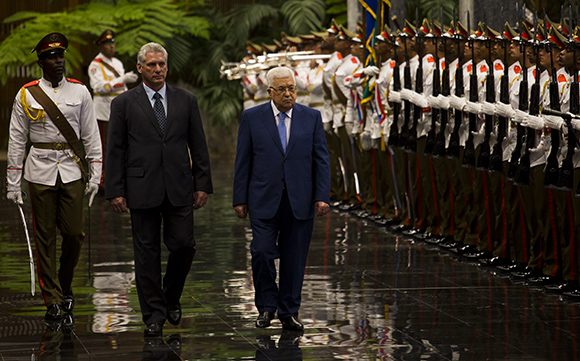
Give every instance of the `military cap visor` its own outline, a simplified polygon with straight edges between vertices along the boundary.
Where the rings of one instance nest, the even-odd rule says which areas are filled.
[[[110,42],[115,42],[115,35],[113,31],[108,29],[107,29],[98,37],[96,41],[95,40],[96,45],[99,45]]]
[[[68,47],[68,40],[63,34],[54,32],[55,33],[50,33],[43,37],[37,44],[32,51],[37,53],[38,57],[51,55],[58,54],[64,54],[64,52]]]

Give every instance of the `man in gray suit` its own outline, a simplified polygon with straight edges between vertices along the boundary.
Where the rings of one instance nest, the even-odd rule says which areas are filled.
[[[166,84],[167,66],[167,52],[160,44],[148,43],[141,48],[138,54],[137,70],[141,74],[143,83],[115,98],[112,103],[108,135],[105,194],[115,212],[122,213],[131,210],[131,216],[135,258],[136,284],[147,338],[161,336],[165,319],[176,326],[181,320],[180,296],[195,253],[195,243],[193,237],[193,210],[204,206],[212,189],[208,151],[196,98],[183,90]],[[170,252],[165,275],[161,276],[160,244],[161,240],[161,223],[163,223],[163,241]]]

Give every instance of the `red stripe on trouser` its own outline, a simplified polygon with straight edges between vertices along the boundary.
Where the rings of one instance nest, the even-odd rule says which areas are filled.
[[[435,176],[433,166],[433,162],[431,157],[429,157],[429,162],[428,167],[429,165],[430,178],[431,186],[433,197],[434,213],[435,211],[434,220],[435,220],[434,224],[438,227],[439,227],[440,221],[440,214],[438,204],[438,199],[437,190],[435,182]],[[439,232],[438,228],[435,231]]]
[[[550,224],[553,248],[553,252],[554,262],[555,266],[552,271],[552,276],[556,276],[558,271],[560,267],[558,252],[558,239],[556,231],[557,228],[555,220],[555,214],[553,193],[552,189],[548,189],[547,191],[549,210],[549,220]]]
[[[522,249],[524,261],[525,262],[527,263],[529,261],[529,257],[527,243],[527,239],[525,226],[525,220],[523,206],[521,191],[521,187],[518,187],[518,204],[520,223],[521,235]]]
[[[489,252],[493,252],[493,247],[491,235],[492,235],[490,215],[489,193],[487,181],[486,172],[482,172],[482,183],[484,195],[485,213],[487,232],[487,246]]]
[[[505,179],[502,175],[500,181],[501,203],[502,229],[502,233],[501,240],[502,238],[501,255],[504,259],[508,257],[507,252],[508,247],[507,246],[508,241],[507,236],[507,214],[505,194]]]
[[[575,218],[573,206],[573,195],[572,191],[568,191],[566,195],[566,204],[568,221],[569,233],[569,243],[570,265],[570,280],[577,280],[576,250],[575,225]]]
[[[373,205],[371,213],[373,214],[373,215],[377,213],[377,189],[376,185],[377,181],[376,162],[376,151],[375,149],[371,149],[372,171],[372,178],[373,200]]]

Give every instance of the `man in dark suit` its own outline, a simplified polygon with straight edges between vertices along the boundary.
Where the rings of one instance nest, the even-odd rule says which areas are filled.
[[[298,317],[306,260],[312,232],[314,214],[321,216],[329,211],[330,174],[328,152],[320,112],[296,103],[296,84],[293,71],[285,67],[278,67],[268,71],[267,78],[271,101],[244,111],[239,128],[235,168],[233,206],[238,217],[245,218],[249,212],[253,236],[251,247],[253,277],[255,292],[255,304],[259,312],[255,327],[264,328],[269,326],[276,312],[285,330],[302,330],[303,326]],[[274,260],[280,258],[279,287],[276,283],[276,270]]]
[[[173,324],[178,324],[181,318],[180,296],[195,253],[195,243],[193,237],[193,210],[204,206],[212,189],[208,151],[197,103],[195,96],[165,83],[167,71],[167,52],[160,44],[148,43],[142,47],[138,54],[137,70],[142,75],[143,83],[115,98],[112,102],[108,136],[105,194],[115,212],[122,213],[131,210],[131,216],[135,258],[136,283],[143,319],[146,325],[145,336],[161,336],[163,325],[166,319]],[[163,241],[170,252],[165,277],[161,276],[160,244],[161,240],[161,223],[163,223]]]

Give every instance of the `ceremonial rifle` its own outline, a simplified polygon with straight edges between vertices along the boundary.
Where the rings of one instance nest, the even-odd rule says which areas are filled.
[[[516,182],[523,184],[529,184],[530,170],[530,150],[535,147],[536,133],[535,129],[528,127],[526,128],[525,145],[516,174]],[[534,29],[532,37],[531,35],[532,43],[532,48],[536,56],[535,81],[531,89],[529,104],[530,102],[529,110],[529,114],[535,116],[539,115],[540,105],[540,85],[539,83],[541,70],[539,66],[538,55],[539,47],[536,43],[537,23],[537,18],[534,18]]]
[[[545,171],[544,184],[547,186],[558,186],[559,171],[558,156],[560,145],[560,131],[557,129],[550,129],[551,148],[547,158]],[[554,110],[560,110],[560,105],[556,70],[554,64],[552,47],[548,43],[545,46],[550,58],[550,62],[551,80],[549,86],[549,96],[550,108]]]
[[[489,169],[493,171],[502,171],[503,155],[503,141],[507,135],[508,123],[508,118],[503,116],[498,116],[498,124],[497,141],[493,148],[489,163]],[[508,55],[507,49],[508,49],[509,42],[504,39],[502,42],[503,47],[503,51],[504,73],[500,81],[500,102],[504,104],[510,104],[509,95],[509,78]]]
[[[455,37],[457,42],[458,60],[458,66],[455,77],[455,96],[462,98],[464,95],[464,81],[463,71],[464,53],[461,47],[461,36],[459,32],[459,24],[457,21],[456,26],[456,32]],[[450,137],[450,141],[448,150],[450,155],[458,159],[460,155],[460,138],[459,134],[461,125],[463,121],[463,111],[459,109],[455,109],[454,124],[452,133]]]
[[[438,39],[439,35],[437,30],[431,29],[434,36],[432,40],[434,41],[435,47],[435,54],[433,54],[435,58],[435,68],[433,74],[432,96],[437,97],[441,92],[441,76],[439,63],[438,48]],[[440,109],[432,108],[431,113],[431,128],[428,134],[426,143],[425,154],[434,154],[434,150],[436,141],[436,125],[440,115]],[[437,26],[434,23],[433,26]]]
[[[520,32],[520,51],[523,56],[521,66],[522,68],[521,73],[522,79],[519,88],[518,109],[522,111],[527,111],[529,99],[528,96],[528,77],[526,63],[526,41],[523,36],[525,30],[525,26],[522,22]],[[514,179],[518,168],[518,165],[524,141],[525,142],[526,128],[518,123],[516,133],[516,144],[510,158],[510,161],[508,171],[508,178]]]
[[[417,7],[416,18],[416,47],[418,55],[419,61],[415,77],[415,92],[419,94],[423,93],[423,68],[422,61],[423,55],[422,40],[423,36],[421,35],[419,30],[420,26],[418,18],[418,9]],[[419,119],[422,114],[422,109],[419,105],[414,105],[413,110],[413,119],[410,131],[409,130],[406,144],[406,148],[410,151],[417,151],[417,127]]]
[[[465,165],[475,166],[475,156],[474,137],[474,133],[476,130],[477,117],[478,115],[474,113],[468,113],[469,120],[468,129],[468,137],[466,141],[463,163]],[[479,101],[478,88],[477,67],[475,61],[475,54],[474,47],[475,39],[471,39],[471,35],[468,39],[468,43],[471,50],[472,69],[469,80],[470,81],[469,100],[471,102],[477,103]],[[469,17],[468,14],[468,32],[470,28]]]
[[[436,139],[434,149],[434,155],[439,156],[445,156],[445,133],[449,119],[449,109],[440,109],[440,115],[441,123],[439,131],[440,132],[436,135]],[[441,90],[441,94],[447,98],[450,94],[450,83],[449,66],[450,62],[447,56],[447,40],[445,36],[442,36],[441,39],[443,46],[445,58],[446,65],[443,70],[442,75]]]
[[[481,145],[479,156],[477,160],[477,168],[489,169],[491,151],[490,146],[491,132],[492,134],[494,123],[494,114],[485,114],[484,131],[484,139]],[[492,43],[494,40],[490,31],[488,31],[487,48],[488,46],[488,73],[486,79],[486,102],[493,104],[496,100],[495,89],[495,83],[493,63],[492,52]]]
[[[393,122],[390,129],[389,134],[389,140],[388,144],[391,146],[396,146],[400,145],[399,126],[398,121],[400,116],[401,108],[401,103],[393,103]],[[392,41],[394,49],[394,57],[396,64],[393,70],[393,91],[400,92],[401,88],[400,71],[398,61],[396,38],[397,37],[393,37]]]
[[[575,131],[571,123],[571,118],[563,118],[565,119],[568,132],[567,147],[567,151],[560,170],[559,181],[560,186],[570,189],[573,187],[574,157],[575,149],[578,145],[578,139]],[[576,44],[574,38],[574,27],[573,29],[571,6],[570,7],[569,23],[570,31],[570,38],[569,42],[572,47],[573,53],[573,80],[570,86],[570,105],[569,112],[574,115],[580,114],[580,104],[578,70],[576,60]],[[580,182],[576,192],[576,196],[580,196]]]

